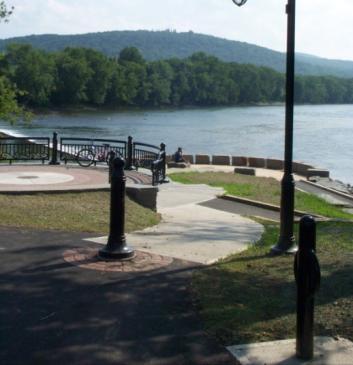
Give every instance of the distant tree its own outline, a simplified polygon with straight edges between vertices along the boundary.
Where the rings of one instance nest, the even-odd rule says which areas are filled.
[[[189,102],[190,87],[189,83],[190,73],[190,68],[188,64],[185,60],[181,60],[176,58],[172,58],[168,62],[172,69],[174,75],[171,86],[171,97],[170,97],[172,105],[181,105],[188,104]]]
[[[147,68],[148,72],[148,79],[150,88],[149,99],[149,103],[154,106],[166,105],[170,104],[171,90],[171,85],[173,77],[173,70],[169,64],[165,61],[156,61],[150,63]]]
[[[108,90],[113,71],[112,62],[110,62],[108,58],[101,53],[92,49],[85,49],[85,58],[88,65],[91,71],[91,75],[86,85],[86,89],[87,101],[93,104],[100,105],[104,104]]]
[[[88,101],[87,90],[87,85],[92,75],[92,71],[85,57],[85,50],[77,48],[68,48],[56,55],[57,79],[56,86],[56,90],[53,96],[54,102],[61,104],[71,104],[84,103]]]
[[[132,62],[140,64],[146,63],[141,53],[137,48],[133,47],[128,47],[123,49],[122,49],[119,55],[119,62],[123,64],[127,62]]]
[[[34,106],[46,106],[48,105],[55,86],[55,65],[53,57],[43,51],[35,49],[29,45],[24,45],[12,44],[7,47],[7,51],[5,56],[9,69],[9,79],[21,90],[22,94],[19,98],[20,102]]]

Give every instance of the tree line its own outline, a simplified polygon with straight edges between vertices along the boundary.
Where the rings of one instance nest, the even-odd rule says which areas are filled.
[[[123,49],[116,58],[109,57],[98,51],[87,48],[68,48],[58,52],[48,52],[34,48],[30,45],[12,44],[0,56],[0,102],[6,95],[13,98],[15,92],[19,104],[28,107],[48,107],[86,104],[100,106],[126,107],[130,106],[147,107],[178,106],[225,106],[264,103],[283,102],[285,93],[285,79],[283,74],[266,67],[260,67],[248,64],[228,63],[203,53],[196,53],[185,59],[172,58],[172,59],[147,62],[136,48],[130,47]],[[343,79],[331,76],[296,76],[295,95],[296,102],[317,104],[334,103],[353,103],[353,79]]]

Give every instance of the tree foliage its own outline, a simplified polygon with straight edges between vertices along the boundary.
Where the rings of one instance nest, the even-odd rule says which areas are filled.
[[[0,22],[8,22],[8,20],[9,16],[13,13],[14,7],[8,8],[5,2],[4,1],[0,1]]]
[[[18,102],[18,97],[24,94],[17,89],[16,85],[8,78],[6,74],[9,70],[8,63],[4,56],[0,53],[0,119],[8,121],[12,123],[20,118],[26,120],[30,120],[31,114],[24,109]],[[8,18],[12,13],[15,7],[12,7],[9,9],[4,1],[0,1],[0,22],[8,22]]]
[[[269,67],[279,72],[285,73],[285,53],[279,52],[266,48],[243,42],[229,40],[203,34],[198,34],[190,31],[181,33],[169,30],[161,31],[152,31],[141,30],[137,31],[114,31],[84,34],[68,35],[43,34],[0,40],[0,50],[4,50],[9,43],[25,43],[49,52],[61,51],[68,47],[81,47],[94,49],[109,57],[118,57],[124,48],[137,48],[147,61],[176,58],[184,59],[196,52],[202,52],[216,57],[225,62],[232,62]],[[353,78],[353,61],[330,60],[303,54],[296,53],[296,73],[303,75],[330,75]]]
[[[84,48],[67,48],[60,52],[50,53],[36,49],[28,45],[10,45],[0,60],[0,68],[3,76],[2,89],[15,85],[22,92],[16,94],[13,88],[9,89],[5,96],[30,107],[82,104],[122,107],[131,106],[150,107],[198,105],[199,106],[236,105],[283,102],[285,94],[285,79],[283,74],[266,67],[259,67],[249,64],[227,63],[201,52],[196,53],[184,59],[175,58],[149,62],[144,60],[140,52],[134,47],[129,47],[119,53],[119,57],[110,58],[95,50]],[[295,87],[295,98],[298,103],[353,103],[353,79],[343,79],[330,76],[297,76]]]

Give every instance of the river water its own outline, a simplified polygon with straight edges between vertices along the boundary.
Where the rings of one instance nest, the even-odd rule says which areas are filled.
[[[78,137],[126,139],[130,134],[134,140],[158,145],[161,141],[167,144],[167,153],[173,153],[179,145],[183,148],[185,154],[194,154],[198,153],[240,155],[279,158],[283,159],[284,151],[284,106],[257,106],[255,107],[245,107],[161,110],[155,111],[148,110],[140,111],[93,111],[43,114],[36,116],[29,126],[19,123],[11,126],[0,120],[0,130],[12,134],[22,136],[51,136],[54,130],[62,137]],[[296,106],[294,120],[294,160],[306,162],[330,170],[333,178],[353,184],[353,105],[320,105],[318,106]]]

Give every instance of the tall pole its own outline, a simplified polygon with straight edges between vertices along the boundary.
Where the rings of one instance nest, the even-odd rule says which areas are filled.
[[[284,166],[284,172],[281,184],[281,199],[280,222],[280,235],[277,244],[270,249],[273,254],[280,254],[293,251],[295,246],[295,240],[293,232],[294,214],[294,192],[295,184],[292,171],[293,151],[293,127],[294,105],[294,88],[295,66],[295,0],[289,0],[286,9],[288,19],[287,28],[287,46],[286,79],[285,123],[285,143]]]

